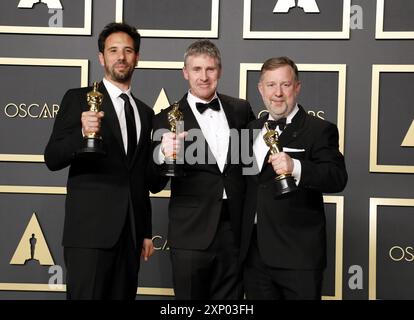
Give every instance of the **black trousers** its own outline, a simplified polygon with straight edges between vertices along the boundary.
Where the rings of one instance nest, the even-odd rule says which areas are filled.
[[[64,257],[66,266],[67,298],[69,300],[135,300],[138,281],[138,275],[140,259],[140,251],[135,248],[130,225],[130,219],[127,219],[119,240],[113,248],[107,249],[81,248],[64,247]]]
[[[257,232],[255,226],[250,245],[248,255],[244,265],[243,276],[246,298],[254,300],[321,300],[321,292],[323,273],[323,269],[305,270],[274,268],[266,265],[261,258],[257,243]]]
[[[211,245],[205,250],[188,250],[172,248],[170,250],[173,274],[173,281],[175,298],[181,300],[237,300],[243,298],[241,271],[238,260],[239,250],[235,242],[233,232],[228,217],[228,212],[224,212],[214,239]]]

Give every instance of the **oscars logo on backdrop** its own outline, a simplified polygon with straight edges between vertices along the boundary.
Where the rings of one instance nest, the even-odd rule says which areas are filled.
[[[161,235],[156,235],[152,237],[152,239],[154,246],[154,250],[159,251],[163,251],[170,250],[167,239]]]
[[[41,104],[37,103],[20,103],[16,102],[16,103],[11,102],[4,107],[4,111],[5,115],[9,118],[23,118],[44,119],[55,118],[59,110],[60,106],[55,103],[49,104],[45,102]]]
[[[295,7],[299,7],[303,9],[305,13],[320,13],[320,11],[318,5],[317,6],[316,0],[278,0],[273,10],[273,13],[288,13],[291,8]]]
[[[389,251],[389,256],[393,261],[398,262],[402,261],[409,262],[413,262],[414,260],[414,250],[412,246],[400,247],[402,246],[393,246]]]
[[[409,129],[401,145],[401,147],[414,147],[414,120],[413,120]]]
[[[325,113],[325,111],[323,110],[308,110],[308,114],[309,114],[317,118],[324,120],[326,120]],[[266,109],[262,109],[258,114],[257,118],[263,117],[262,116],[266,113],[268,113],[268,110]],[[413,122],[413,136],[414,134],[414,120]],[[414,136],[412,137],[413,139],[414,137]],[[413,145],[414,147],[414,142]]]
[[[18,8],[33,8],[33,5],[40,3],[46,4],[49,9],[63,9],[60,0],[20,0],[20,2],[18,4]]]
[[[41,265],[55,265],[40,225],[34,212],[25,230],[10,262],[11,265],[24,265],[27,263],[35,262]]]

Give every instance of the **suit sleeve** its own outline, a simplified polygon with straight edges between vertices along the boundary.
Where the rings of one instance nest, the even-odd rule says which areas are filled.
[[[345,187],[347,182],[347,174],[343,155],[340,153],[338,144],[339,138],[338,129],[332,124],[330,124],[321,130],[319,135],[315,137],[315,141],[311,149],[310,157],[306,160],[301,160],[302,170],[301,178],[299,187],[302,187],[314,189],[324,193],[334,193],[342,191]]]
[[[56,117],[51,136],[45,150],[44,156],[47,167],[53,171],[62,169],[69,166],[74,156],[75,151],[80,148],[83,137],[81,131],[81,106],[80,95],[76,95],[71,89],[64,96],[61,103],[59,112]]]

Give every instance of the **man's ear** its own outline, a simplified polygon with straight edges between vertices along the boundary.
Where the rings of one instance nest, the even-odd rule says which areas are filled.
[[[299,95],[301,88],[301,82],[299,81],[297,81],[295,87],[295,94],[298,95]]]
[[[139,60],[140,56],[139,53],[137,53],[136,58],[135,67],[139,66],[138,65]]]
[[[103,53],[99,52],[98,56],[100,64],[103,66],[104,66],[104,58]]]
[[[262,90],[263,90],[262,86],[262,82],[259,82],[257,85],[259,91],[262,96]]]
[[[187,80],[189,79],[188,74],[188,72],[185,66],[184,66],[182,70],[183,71],[183,75],[186,81]]]

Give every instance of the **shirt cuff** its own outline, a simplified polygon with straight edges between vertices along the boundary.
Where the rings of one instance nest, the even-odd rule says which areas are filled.
[[[165,161],[165,156],[162,152],[161,148],[161,144],[159,145],[158,156],[158,164],[163,164]]]
[[[300,161],[296,159],[292,159],[294,163],[293,172],[292,170],[292,175],[295,179],[296,185],[298,186],[300,182],[301,176],[301,163]]]

